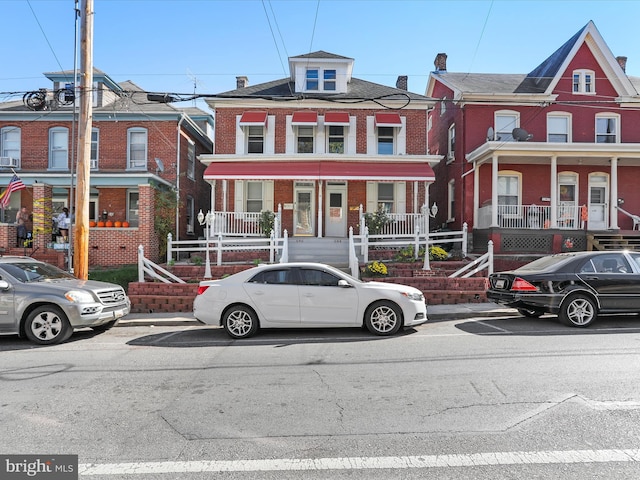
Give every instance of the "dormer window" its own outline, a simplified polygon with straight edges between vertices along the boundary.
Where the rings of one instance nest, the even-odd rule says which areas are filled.
[[[574,94],[595,94],[595,72],[591,70],[575,70],[573,73],[572,90]]]
[[[319,90],[319,78],[317,69],[307,69],[306,74],[306,90]]]
[[[336,72],[335,68],[330,70],[324,70],[324,82],[323,87],[325,91],[336,91]]]

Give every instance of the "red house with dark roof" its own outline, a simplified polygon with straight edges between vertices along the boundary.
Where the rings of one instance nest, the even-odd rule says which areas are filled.
[[[485,251],[490,238],[497,253],[546,253],[564,250],[585,250],[600,234],[633,231],[640,223],[640,191],[637,186],[638,168],[640,164],[640,99],[640,78],[626,76],[626,57],[615,57],[593,23],[589,22],[556,51],[528,74],[480,74],[447,72],[445,54],[438,54],[425,94],[440,100],[429,118],[429,153],[444,157],[434,168],[436,179],[431,195],[441,207],[437,218],[438,224],[458,230],[465,221],[471,228],[476,251]]]

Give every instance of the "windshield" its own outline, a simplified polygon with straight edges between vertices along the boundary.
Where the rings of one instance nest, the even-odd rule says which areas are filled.
[[[76,278],[64,271],[52,265],[43,263],[29,262],[17,262],[13,263],[4,263],[0,264],[0,270],[3,270],[19,281],[25,283],[58,279],[72,279]]]

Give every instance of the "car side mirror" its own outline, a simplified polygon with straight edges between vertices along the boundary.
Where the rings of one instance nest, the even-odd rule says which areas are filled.
[[[347,280],[341,279],[338,282],[338,286],[340,287],[344,287],[348,288],[352,286]]]
[[[10,286],[9,282],[5,281],[7,280],[1,280],[0,278],[0,290],[8,290]]]

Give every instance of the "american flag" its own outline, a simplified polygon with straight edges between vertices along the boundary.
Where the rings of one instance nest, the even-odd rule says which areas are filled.
[[[25,184],[22,181],[15,173],[9,183],[7,187],[1,195],[0,193],[0,206],[3,210],[9,205],[10,197],[12,192],[21,190],[26,188]]]

